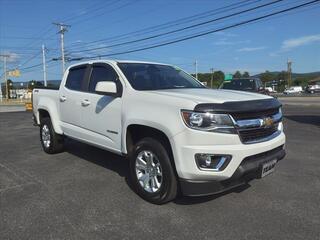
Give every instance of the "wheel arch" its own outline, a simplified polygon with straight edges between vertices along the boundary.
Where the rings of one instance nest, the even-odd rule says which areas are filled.
[[[47,107],[43,106],[39,106],[38,108],[37,115],[37,121],[39,125],[41,123],[41,119],[46,118],[44,117],[49,117],[50,119],[55,132],[58,134],[63,134],[63,132],[59,124],[58,125],[59,121],[56,116],[54,115],[58,113],[57,112],[56,110],[50,111]]]
[[[154,127],[148,125],[140,124],[131,124],[126,127],[125,138],[125,140],[123,146],[125,147],[124,152],[129,156],[135,144],[140,140],[146,137],[150,137],[155,139],[157,140],[167,149],[170,160],[174,168],[175,173],[176,172],[176,168],[174,158],[173,149],[170,142],[168,135],[164,131]]]

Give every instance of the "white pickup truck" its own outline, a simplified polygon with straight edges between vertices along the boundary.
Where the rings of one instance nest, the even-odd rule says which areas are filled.
[[[131,61],[98,60],[85,62],[70,66],[64,74],[59,90],[37,88],[33,90],[33,111],[35,124],[40,126],[40,139],[44,151],[51,154],[61,152],[64,146],[64,138],[69,137],[127,157],[130,162],[130,177],[137,193],[143,198],[153,203],[162,204],[175,198],[178,193],[190,196],[208,195],[224,191],[246,183],[255,178],[263,177],[274,171],[276,163],[285,157],[285,136],[283,132],[281,105],[277,99],[266,95],[229,90],[215,90],[206,88],[197,80],[179,68],[165,64]]]

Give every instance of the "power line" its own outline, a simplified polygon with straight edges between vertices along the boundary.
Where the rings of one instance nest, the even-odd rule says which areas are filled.
[[[39,52],[32,56],[23,63],[20,65],[19,66],[21,67],[25,65],[32,60],[41,54],[41,51],[39,51]]]
[[[139,30],[120,35],[102,39],[86,43],[89,44],[94,44],[99,42],[103,42],[107,40],[112,40],[119,39],[117,40],[125,39],[126,36],[138,36],[142,34],[135,34],[138,33],[146,34],[176,26],[186,23],[205,18],[209,16],[215,15],[238,8],[253,4],[254,3],[261,1],[262,0],[254,0],[256,1],[249,0],[245,0],[240,2],[235,3],[225,6],[214,9],[194,15],[171,21],[161,24],[149,27]],[[146,31],[149,30],[151,31]]]
[[[148,15],[153,14],[156,12],[163,10],[163,7],[168,5],[168,3],[164,1],[160,4],[158,5],[154,4],[154,1],[152,1],[152,8],[148,9],[144,9],[146,10],[141,12],[139,11],[133,11],[129,12],[134,16],[126,15],[125,19],[121,14],[119,15],[120,19],[113,18],[111,18],[115,20],[108,19],[108,25],[113,25],[129,21],[132,21],[132,17],[134,17],[136,21],[139,17],[144,17]],[[105,22],[101,21],[100,20],[100,24],[94,24],[94,26],[90,24],[84,25],[86,26],[80,26],[82,27],[77,29],[79,30],[74,32],[82,31],[80,32],[87,31],[87,30],[91,31],[99,29],[100,30],[105,30],[103,29],[106,25]],[[76,48],[80,43],[75,43],[70,45],[74,46],[74,44]],[[133,10],[142,10],[140,8],[136,8]],[[262,1],[260,0],[255,0],[258,1]],[[248,0],[246,1],[250,1],[252,0]]]
[[[87,9],[78,14],[76,14],[69,16],[68,17],[61,20],[63,22],[67,22],[76,18],[81,17],[97,10],[103,9],[108,3],[108,6],[112,5],[114,3],[119,1],[117,0],[115,0],[110,3],[109,1],[103,2],[103,4],[99,5],[98,5],[95,3],[85,8]]]
[[[11,36],[5,37],[1,36],[0,38],[3,39],[14,39],[29,40],[27,39],[36,40],[55,40],[52,38],[43,38],[29,37],[25,37]]]
[[[244,10],[231,14],[220,17],[206,21],[188,26],[178,29],[166,32],[151,36],[139,39],[129,41],[111,45],[100,47],[71,52],[72,53],[77,53],[86,52],[90,51],[103,49],[108,48],[121,46],[144,41],[160,37],[161,36],[169,35],[175,33],[183,31],[189,29],[205,25],[214,22],[232,17],[255,10],[261,8],[268,6],[284,1],[285,0],[278,0],[271,2],[254,7]]]
[[[113,53],[108,54],[98,55],[100,57],[106,57],[110,56],[121,55],[136,52],[147,50],[155,48],[173,44],[184,41],[203,36],[207,35],[221,31],[237,27],[258,21],[259,20],[268,18],[272,16],[279,15],[279,14],[291,11],[319,2],[320,0],[315,0],[289,8],[278,11],[258,17],[240,22],[235,24],[213,30],[204,32],[202,33],[198,33],[198,34],[185,37],[179,39],[150,46],[140,48],[121,52]],[[94,57],[90,56],[92,57],[82,57],[81,60],[86,59],[92,59],[98,57]]]
[[[22,68],[19,68],[19,70],[24,70],[34,68],[40,66],[42,66],[42,63],[38,64],[37,64],[30,66]]]
[[[33,37],[29,39],[33,39],[36,40],[29,43],[31,44],[28,44],[22,47],[18,47],[26,51],[30,51],[31,50],[30,47],[35,45],[38,42],[46,39],[50,40],[54,40],[50,38],[56,34],[53,34],[46,38],[44,37],[51,31],[52,27],[53,26],[48,26],[50,27],[46,27],[36,33],[35,35],[39,36],[37,37]],[[96,7],[95,9],[91,9],[91,11],[96,10],[97,6],[94,7]],[[114,3],[120,1],[115,0]],[[108,2],[109,6],[112,3]],[[18,37],[13,37],[16,38],[18,39]],[[28,38],[24,38],[22,39],[26,39]],[[102,4],[105,5],[105,4],[106,3]],[[101,9],[100,7],[99,9]],[[26,62],[28,62],[27,60]]]
[[[97,19],[96,18],[106,14],[110,12],[114,12],[121,9],[131,5],[140,0],[135,0],[137,1],[130,1],[123,4],[115,8],[108,11],[105,11],[99,14],[95,14],[94,16],[91,16],[87,18],[83,19],[81,19],[75,22],[71,22],[73,26],[74,25],[93,19]],[[118,0],[117,2],[119,2]]]

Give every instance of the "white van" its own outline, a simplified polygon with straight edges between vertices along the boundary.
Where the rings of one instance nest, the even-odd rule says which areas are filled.
[[[303,90],[301,86],[293,86],[289,88],[284,91],[284,94],[292,94],[299,93],[299,94],[303,92]]]

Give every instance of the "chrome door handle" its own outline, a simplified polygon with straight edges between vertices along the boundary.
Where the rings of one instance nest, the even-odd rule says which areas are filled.
[[[60,96],[60,102],[65,102],[67,98],[64,96]]]
[[[82,101],[81,104],[82,106],[86,106],[90,105],[90,101],[86,99]]]

